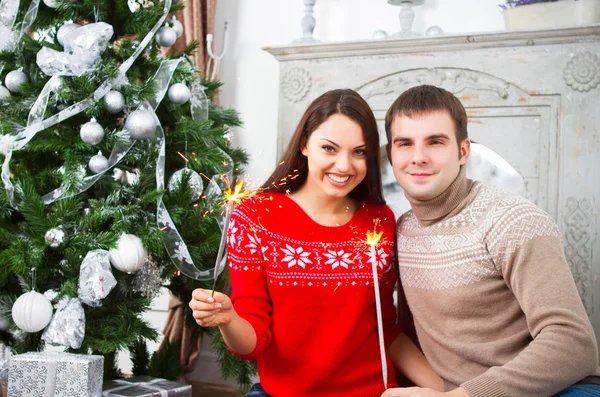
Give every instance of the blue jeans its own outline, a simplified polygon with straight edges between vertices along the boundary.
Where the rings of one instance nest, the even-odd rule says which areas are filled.
[[[579,384],[570,387],[562,391],[558,394],[553,397],[596,397],[600,396],[600,386],[596,385],[586,384]]]
[[[271,397],[265,392],[260,383],[255,383],[251,388],[248,394],[245,395],[245,397]]]

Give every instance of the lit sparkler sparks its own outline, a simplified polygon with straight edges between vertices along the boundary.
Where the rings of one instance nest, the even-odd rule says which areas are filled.
[[[219,273],[219,267],[222,260],[226,245],[228,233],[228,229],[231,215],[235,204],[239,204],[246,197],[250,196],[251,192],[243,190],[243,182],[241,181],[237,183],[233,189],[232,189],[227,180],[226,181],[228,186],[226,190],[223,192],[225,200],[224,208],[225,212],[225,218],[223,226],[221,238],[214,270],[214,278],[211,296],[213,298]]]
[[[369,246],[370,262],[372,266],[373,279],[373,283],[375,295],[377,318],[381,362],[382,366],[382,372],[384,387],[387,391],[387,366],[384,340],[381,304],[379,292],[378,267],[377,246],[384,232],[377,232],[376,228],[380,222],[377,218],[373,231],[366,232],[366,242]]]

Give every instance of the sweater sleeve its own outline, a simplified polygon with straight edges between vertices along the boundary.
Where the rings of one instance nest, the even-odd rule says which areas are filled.
[[[558,229],[554,221],[539,208],[523,199],[503,200],[495,210],[496,214],[486,236],[488,249],[495,265],[519,303],[526,317],[527,326],[532,339],[528,346],[503,366],[493,367],[480,376],[461,384],[472,397],[541,397],[553,395],[593,373],[598,365],[598,350],[594,334],[564,255]]]
[[[267,285],[265,265],[263,253],[266,249],[261,240],[260,228],[253,222],[246,211],[236,208],[231,217],[228,233],[228,259],[232,289],[231,299],[234,308],[238,315],[249,322],[256,333],[257,339],[257,345],[251,353],[244,355],[238,354],[230,349],[235,355],[243,359],[254,360],[261,356],[271,339],[270,325],[272,307]]]

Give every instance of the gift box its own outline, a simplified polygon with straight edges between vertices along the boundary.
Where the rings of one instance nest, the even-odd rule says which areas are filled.
[[[103,385],[102,397],[107,397],[192,397],[192,386],[163,379],[145,376],[138,376],[132,378],[115,380],[107,382]]]
[[[102,382],[104,363],[104,356],[94,355],[82,355],[66,353],[39,353],[35,352],[12,356],[9,363],[8,386],[8,397],[100,397],[102,393]]]

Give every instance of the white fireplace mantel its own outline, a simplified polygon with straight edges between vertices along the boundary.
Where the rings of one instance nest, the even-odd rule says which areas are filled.
[[[598,211],[600,200],[600,65],[600,25],[565,29],[470,34],[377,41],[361,41],[264,48],[280,62],[278,154],[282,153],[298,121],[310,102],[325,91],[336,88],[351,88],[357,90],[369,103],[379,123],[384,145],[383,120],[386,110],[399,94],[412,86],[425,83],[440,86],[459,96],[469,115],[469,134],[471,139],[492,149],[510,163],[523,177],[526,188],[523,194],[548,212],[558,223],[562,233],[565,252],[581,296],[598,337],[600,332],[600,218]],[[398,192],[388,165],[382,170],[387,203],[393,204]]]

